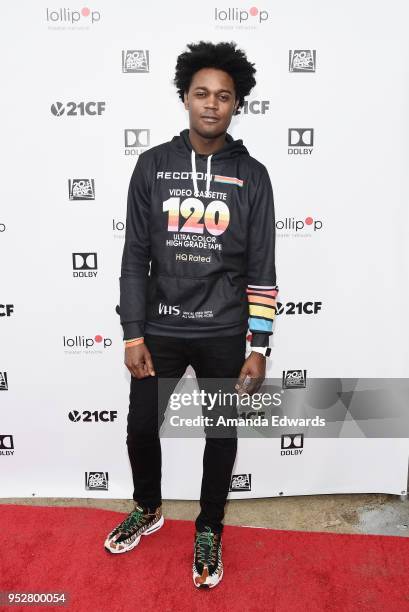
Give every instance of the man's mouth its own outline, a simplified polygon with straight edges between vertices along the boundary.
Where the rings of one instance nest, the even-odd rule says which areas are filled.
[[[203,115],[205,116],[201,116],[201,118],[204,122],[209,123],[215,123],[219,121],[219,118],[214,116],[208,115]]]

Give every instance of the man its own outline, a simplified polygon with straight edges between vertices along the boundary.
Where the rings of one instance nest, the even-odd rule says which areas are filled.
[[[200,41],[178,57],[174,82],[189,116],[189,127],[169,141],[140,154],[131,179],[128,196],[126,234],[120,277],[120,312],[125,344],[125,363],[131,373],[130,401],[127,432],[127,443],[133,478],[135,509],[107,537],[104,548],[113,553],[127,552],[137,546],[142,536],[158,530],[164,522],[161,510],[161,449],[159,431],[166,406],[160,405],[158,394],[158,378],[180,380],[189,364],[194,368],[198,379],[211,378],[237,379],[236,391],[252,394],[264,380],[269,341],[276,309],[275,226],[272,186],[265,166],[249,155],[241,140],[234,140],[227,132],[233,115],[238,113],[255,83],[255,69],[235,43],[212,44]],[[221,551],[224,510],[237,449],[237,436],[213,437],[206,433],[200,505],[201,511],[195,522],[193,580],[196,587],[212,588],[220,582],[223,574]],[[247,328],[251,331],[251,354],[245,358]]]

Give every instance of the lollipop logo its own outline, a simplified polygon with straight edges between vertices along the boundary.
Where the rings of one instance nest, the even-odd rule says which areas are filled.
[[[250,23],[256,22],[261,23],[267,21],[269,17],[268,11],[258,9],[257,7],[253,6],[248,9],[238,8],[233,8],[221,9],[215,8],[214,17],[215,15],[215,21],[220,22],[235,22],[240,24],[245,22]]]
[[[70,24],[77,24],[80,22],[84,24],[95,23],[101,20],[101,15],[99,11],[93,10],[87,7],[78,10],[65,8],[53,9],[46,8],[46,22]]]

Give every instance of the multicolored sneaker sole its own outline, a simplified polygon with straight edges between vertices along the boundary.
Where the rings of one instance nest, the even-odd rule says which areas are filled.
[[[165,524],[160,505],[153,513],[145,513],[141,507],[136,505],[134,510],[116,527],[109,533],[104,543],[104,547],[106,551],[114,554],[118,554],[128,552],[135,548],[140,542],[142,535],[151,535],[160,529]]]

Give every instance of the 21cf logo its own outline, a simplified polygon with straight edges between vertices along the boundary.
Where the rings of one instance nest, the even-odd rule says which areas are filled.
[[[87,115],[91,116],[100,115],[105,111],[105,102],[83,102],[77,103],[70,101],[65,105],[60,102],[53,103],[50,108],[51,112],[54,116],[61,116],[65,114],[68,116],[82,116]]]
[[[296,303],[292,302],[288,302],[284,304],[280,302],[277,302],[277,307],[276,314],[285,314],[289,315],[302,314],[317,314],[321,310],[322,306],[322,302],[300,302]]]

